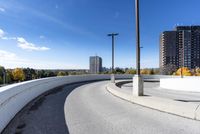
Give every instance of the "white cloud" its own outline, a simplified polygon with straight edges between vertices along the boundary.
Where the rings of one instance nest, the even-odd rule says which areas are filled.
[[[34,63],[34,62],[31,61],[26,59],[23,59],[17,56],[15,53],[3,50],[0,50],[0,65],[5,67],[6,68],[11,68],[11,69],[19,67],[24,67],[24,68],[28,67],[32,67]],[[38,65],[33,66],[35,67]]]
[[[51,48],[43,47],[45,46],[39,47],[32,43],[28,42],[23,38],[21,37],[19,37],[17,38],[18,46],[19,47],[22,49],[32,51],[45,51],[50,49]]]
[[[0,39],[7,40],[16,40],[18,38],[14,37],[3,37]]]
[[[45,61],[29,59],[24,59],[20,57],[18,57],[15,53],[3,50],[0,50],[0,65],[4,66],[6,68],[11,68],[11,69],[19,67],[26,68],[28,67],[38,69],[78,69],[78,65],[68,64],[61,62],[49,61],[45,60]]]
[[[0,30],[0,38],[3,38],[5,34],[5,33],[1,28]]]
[[[0,11],[3,12],[5,12],[5,9],[0,7]]]
[[[27,41],[22,37],[7,37],[6,38],[5,33],[1,28],[0,30],[0,39],[7,40],[16,40],[19,48],[26,50],[33,51],[45,51],[50,49],[50,48],[42,46],[43,47],[39,47],[34,44]],[[42,39],[46,37],[41,35],[40,38]]]
[[[18,56],[14,53],[8,51],[0,50],[0,61],[3,62],[23,62],[27,61],[27,60],[17,57]]]
[[[1,28],[0,30],[0,39],[7,40],[16,40],[16,38],[14,37],[7,37],[6,38],[5,33]]]
[[[12,60],[16,58],[16,55],[13,53],[1,50],[0,51],[0,59],[3,60]]]

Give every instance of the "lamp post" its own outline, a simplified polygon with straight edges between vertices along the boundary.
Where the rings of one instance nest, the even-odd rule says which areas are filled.
[[[139,11],[139,0],[135,0],[135,7],[136,23],[136,66],[137,74],[134,76],[133,81],[133,95],[136,96],[142,96],[143,94],[143,80],[140,74],[140,48],[141,50],[140,43],[140,21],[139,14],[140,16]]]
[[[112,71],[111,78],[111,82],[114,83],[115,83],[114,69],[114,46],[115,40],[115,36],[120,35],[117,33],[110,33],[112,34],[108,34],[108,36],[112,37],[112,68],[111,73]]]

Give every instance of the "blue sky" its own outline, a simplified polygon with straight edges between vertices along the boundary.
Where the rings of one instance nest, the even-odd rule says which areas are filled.
[[[1,0],[0,3],[0,64],[8,68],[23,67],[27,67],[47,69],[89,69],[89,56],[98,55],[103,58],[103,66],[107,67],[111,67],[111,39],[105,35],[111,32],[117,32],[120,34],[116,39],[116,62],[115,66],[122,67],[135,67],[135,31],[134,0],[44,0]],[[200,24],[199,8],[200,2],[199,0],[141,0],[141,44],[143,47],[141,54],[142,58],[141,63],[142,68],[150,67],[159,67],[159,36],[162,31],[171,30],[177,25],[196,25]]]

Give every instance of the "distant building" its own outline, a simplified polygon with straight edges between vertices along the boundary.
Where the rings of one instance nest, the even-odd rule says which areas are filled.
[[[160,69],[162,74],[168,74],[173,71],[181,67],[187,67],[190,69],[196,69],[194,68],[200,67],[200,26],[177,26],[174,31],[166,31],[161,34],[160,39]]]
[[[102,58],[98,56],[91,56],[90,59],[90,73],[93,74],[97,74],[101,72],[102,72]]]

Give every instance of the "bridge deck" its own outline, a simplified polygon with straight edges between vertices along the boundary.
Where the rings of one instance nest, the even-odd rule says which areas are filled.
[[[65,123],[64,112],[64,103],[67,96],[76,88],[87,83],[78,83],[80,84],[75,84],[69,85],[52,90],[39,97],[35,100],[29,104],[18,114],[17,115],[6,128],[2,134],[54,134],[65,134],[69,133],[67,127]]]
[[[124,134],[122,133],[131,134],[133,133],[144,134],[148,133],[151,134],[161,133],[166,134],[189,134],[187,133],[199,134],[200,130],[200,122],[184,118],[177,116],[164,113],[154,110],[143,107],[135,104],[129,103],[111,95],[111,94],[106,91],[105,85],[109,82],[107,81],[103,82],[99,82],[82,86],[82,85],[87,83],[81,83],[77,84],[67,85],[51,91],[40,97],[32,102],[23,109],[8,126],[2,134],[68,134],[66,133],[75,134],[100,134],[104,133],[109,134]],[[64,116],[66,119],[67,125],[66,125]]]

